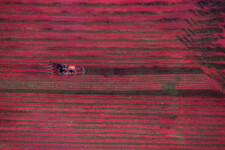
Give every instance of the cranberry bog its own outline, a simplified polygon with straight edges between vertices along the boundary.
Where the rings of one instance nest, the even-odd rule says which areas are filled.
[[[224,1],[218,0],[166,0],[162,1],[150,0],[63,0],[38,0],[34,1],[20,0],[0,0],[0,78],[0,145],[1,149],[60,149],[182,149],[225,149],[225,110],[224,91],[225,71],[224,66],[225,60],[224,45]],[[77,75],[61,76],[49,74],[48,67],[50,62],[84,66],[86,75]]]

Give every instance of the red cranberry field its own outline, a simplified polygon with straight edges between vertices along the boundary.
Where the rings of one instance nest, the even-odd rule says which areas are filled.
[[[0,118],[0,149],[12,150],[17,149],[42,150],[83,149],[166,149],[194,149],[225,149],[225,90],[225,63],[224,18],[225,2],[220,0],[89,0],[0,0]],[[59,75],[51,74],[48,67],[51,62],[85,67],[85,75]]]

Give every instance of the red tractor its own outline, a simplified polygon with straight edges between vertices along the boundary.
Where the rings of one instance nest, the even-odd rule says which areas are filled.
[[[51,64],[52,68],[52,72],[53,74],[62,75],[81,75],[85,74],[85,70],[83,66],[79,66],[67,65],[57,63],[53,63]]]

